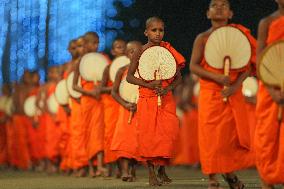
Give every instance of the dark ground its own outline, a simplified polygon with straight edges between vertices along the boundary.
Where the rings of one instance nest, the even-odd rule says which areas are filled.
[[[15,171],[0,170],[0,189],[127,189],[152,188],[148,186],[147,172],[145,168],[138,168],[138,180],[133,183],[127,183],[115,178],[78,178],[70,177],[59,175],[54,175],[50,176],[45,173],[25,172]],[[200,170],[198,170],[186,167],[173,167],[168,169],[168,173],[171,178],[173,178],[173,183],[169,185],[165,185],[158,188],[167,189],[207,189],[207,181],[206,177],[201,174]],[[250,170],[242,171],[238,173],[240,179],[246,184],[246,188],[260,188],[260,183],[255,169]],[[225,182],[220,178],[221,185],[224,189],[228,188]],[[280,189],[280,187],[276,188]]]

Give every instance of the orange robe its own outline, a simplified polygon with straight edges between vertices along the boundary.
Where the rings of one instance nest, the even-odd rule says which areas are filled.
[[[86,129],[83,125],[82,114],[81,104],[78,101],[73,98],[71,98],[71,106],[70,104],[71,110],[70,124],[71,130],[71,136],[70,140],[71,144],[71,149],[69,149],[73,152],[71,153],[71,157],[68,164],[72,164],[71,165],[73,169],[78,169],[88,165],[88,161],[86,147],[86,141],[85,137]]]
[[[257,123],[255,135],[255,142],[256,164],[261,178],[269,184],[284,183],[284,123],[283,118],[281,124],[279,124],[277,119],[278,111],[278,106],[272,99],[266,88],[262,82],[260,82],[257,100],[256,114],[257,116]],[[274,20],[270,25],[268,34],[267,43],[268,45],[276,41],[280,40],[284,40],[284,15],[278,19]]]
[[[128,124],[128,120],[130,115],[130,111],[126,109],[121,105],[119,105],[118,119],[116,125],[114,134],[111,146],[111,150],[113,150],[118,158],[129,158],[138,159],[138,152],[137,133],[136,129],[137,127],[137,120],[136,113],[134,113],[133,117],[130,124]],[[123,75],[123,77],[126,77],[127,73],[127,69]]]
[[[255,114],[256,109],[256,105],[248,102],[246,102],[246,110],[248,115],[248,119],[250,131],[250,138],[251,146],[251,150],[254,151],[254,139],[255,135],[256,121],[256,112]]]
[[[19,114],[14,114],[12,118],[12,122],[14,129],[14,138],[15,136],[13,143],[15,150],[15,154],[12,154],[16,156],[15,162],[15,166],[21,169],[25,170],[29,168],[30,168],[31,162],[29,145],[28,134],[28,129],[32,123],[31,122],[27,116]]]
[[[224,102],[221,93],[223,86],[219,85],[213,81],[201,78],[200,79],[200,87],[199,102],[198,106],[199,110],[198,124],[200,158],[203,174],[226,173],[250,167],[254,164],[253,157],[250,148],[250,137],[247,131],[249,127],[246,110],[245,109],[245,100],[241,91],[241,87],[231,96],[228,99],[227,103]],[[255,51],[255,47],[256,43],[254,38],[250,34],[249,30],[240,25],[234,25],[243,31],[248,38],[253,48],[253,54]],[[217,70],[210,67],[203,58],[201,65],[205,70],[216,73],[223,74],[223,70]],[[237,79],[239,72],[234,71],[230,71],[230,75],[231,81],[235,81]],[[255,53],[251,59],[252,63],[255,59]]]
[[[15,128],[12,122],[12,118],[9,118],[6,124],[7,140],[7,149],[8,159],[9,165],[14,166],[16,166],[16,156],[15,139],[16,141],[15,132]]]
[[[137,106],[137,113],[138,125],[137,129],[138,135],[138,147],[139,155],[145,160],[152,160],[152,163],[162,165],[169,164],[170,158],[173,158],[173,153],[177,139],[179,130],[179,121],[176,115],[176,104],[172,92],[167,93],[165,96],[161,97],[162,101],[161,107],[158,107],[157,96],[154,90],[146,88],[140,86],[139,91],[139,98]],[[185,61],[184,57],[175,50],[169,43],[165,42],[161,42],[160,46],[167,48],[173,55],[176,59],[177,65],[184,66]],[[166,80],[162,82],[162,86],[165,87],[169,85],[173,81],[172,80]]]
[[[177,152],[174,159],[173,164],[180,165],[191,165],[195,164],[199,162],[199,156],[198,135],[198,112],[197,108],[192,108],[186,112],[185,111],[181,121],[181,127],[178,141],[177,146]]]
[[[86,149],[88,160],[90,160],[94,157],[95,157],[98,152],[102,152],[104,149],[104,120],[103,103],[92,97],[84,95],[82,95],[81,100],[82,117],[83,123],[82,123],[86,130],[85,135]],[[95,86],[93,82],[88,82],[82,79],[82,86],[84,90],[90,91],[95,89]]]
[[[104,162],[106,163],[110,163],[116,161],[118,158],[115,153],[111,150],[111,146],[116,125],[118,119],[118,115],[119,105],[112,97],[110,94],[103,94],[102,97],[103,104],[104,110],[104,121],[105,125],[104,136]],[[108,86],[112,85],[112,83],[109,83]]]
[[[0,165],[2,165],[8,163],[7,145],[7,136],[6,127],[6,123],[2,123],[4,124],[0,124]],[[1,118],[5,116],[6,115],[2,112],[0,112],[0,116]]]
[[[45,117],[46,125],[46,154],[47,158],[51,161],[56,161],[57,158],[60,157],[59,147],[59,143],[61,136],[61,130],[58,123],[56,123],[56,115],[52,115],[49,113],[47,113]],[[54,85],[56,84],[52,85],[48,88],[47,97],[48,97],[54,93],[56,85]]]

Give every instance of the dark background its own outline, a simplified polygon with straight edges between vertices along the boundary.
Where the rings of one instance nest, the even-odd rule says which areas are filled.
[[[164,40],[169,42],[180,52],[184,55],[189,63],[193,42],[196,36],[210,27],[210,23],[206,17],[206,13],[210,0],[136,0],[135,4],[125,10],[118,2],[116,5],[120,11],[116,19],[122,20],[126,23],[135,18],[139,21],[139,25],[136,27],[131,27],[130,24],[125,24],[123,31],[125,32],[120,35],[127,40],[139,40],[146,44],[146,39],[143,34],[145,21],[148,17],[155,16],[159,16],[164,20],[166,27]],[[270,14],[277,9],[277,5],[274,0],[231,0],[231,8],[234,12],[234,16],[232,22],[244,25],[251,30],[253,35],[256,37],[257,26],[260,19]],[[184,73],[188,73],[188,66],[185,67]]]

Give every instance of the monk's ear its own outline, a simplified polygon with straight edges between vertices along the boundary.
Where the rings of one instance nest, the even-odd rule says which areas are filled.
[[[114,56],[116,55],[114,50],[112,48],[111,50],[111,55]]]
[[[206,15],[207,15],[207,19],[211,19],[210,14],[208,9]]]
[[[229,19],[232,19],[234,14],[232,10],[231,12],[230,10]]]
[[[144,34],[147,38],[148,36],[147,28],[144,32]]]

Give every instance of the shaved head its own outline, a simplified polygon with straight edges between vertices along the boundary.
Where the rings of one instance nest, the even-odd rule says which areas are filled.
[[[150,25],[154,22],[160,22],[164,24],[164,22],[161,18],[157,17],[151,17],[147,19],[146,22],[146,29],[149,28]]]

